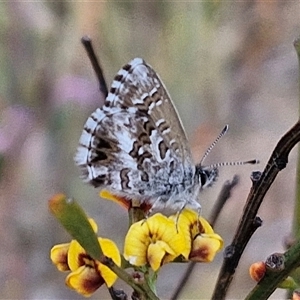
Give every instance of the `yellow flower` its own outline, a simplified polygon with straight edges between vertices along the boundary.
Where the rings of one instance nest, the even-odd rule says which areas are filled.
[[[66,271],[70,270],[71,272],[66,279],[67,286],[75,290],[79,293],[86,297],[91,296],[104,282],[109,288],[113,285],[117,278],[116,274],[112,272],[109,268],[98,261],[91,258],[76,240],[72,240],[70,243],[66,244],[55,245],[51,250],[50,258],[60,271]],[[121,258],[117,247],[114,242],[108,239],[98,237],[98,240],[104,255],[111,258],[119,267],[121,264]],[[97,227],[95,222],[90,219],[91,224],[96,233]]]
[[[159,213],[158,213],[145,220],[135,223],[131,226],[125,238],[124,255],[125,259],[129,261],[132,265],[139,266],[150,265],[153,270],[157,271],[160,266],[168,262],[172,261],[179,256],[183,256],[187,260],[191,245],[183,234],[177,231],[176,225],[173,220],[166,217]]]
[[[192,210],[186,209],[181,212],[168,218],[159,213],[152,216],[147,219],[133,224],[130,228],[125,239],[124,256],[132,265],[139,266],[149,265],[155,272],[164,264],[173,261],[186,261],[190,260],[200,262],[211,262],[214,258],[216,254],[223,246],[223,241],[221,237],[215,233],[207,221]]]
[[[214,258],[217,252],[221,250],[223,246],[223,240],[219,235],[215,233],[209,223],[203,218],[198,216],[197,212],[187,209],[186,209],[181,212],[179,216],[175,215],[169,217],[176,221],[177,219],[177,224],[179,232],[182,232],[191,243],[191,250],[189,254],[189,260],[199,262],[211,262]]]

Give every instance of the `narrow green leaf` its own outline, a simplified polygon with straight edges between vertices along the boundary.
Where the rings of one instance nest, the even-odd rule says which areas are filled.
[[[98,239],[84,211],[76,201],[72,199],[67,199],[65,195],[61,194],[57,194],[49,200],[49,208],[52,213],[58,220],[73,238],[77,240],[80,244],[93,259],[99,260],[103,254],[99,244]]]

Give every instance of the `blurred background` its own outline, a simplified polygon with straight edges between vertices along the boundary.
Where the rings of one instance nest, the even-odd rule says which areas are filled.
[[[214,229],[225,239],[225,246],[230,243],[237,226],[251,183],[249,176],[253,170],[262,170],[279,139],[298,120],[298,60],[292,43],[300,34],[300,9],[298,1],[250,1],[152,2],[19,2],[9,1],[0,3],[0,188],[0,266],[0,299],[83,299],[64,285],[65,274],[59,273],[49,260],[49,250],[55,244],[67,242],[71,239],[48,211],[47,202],[55,193],[62,192],[78,200],[89,215],[98,221],[101,236],[111,237],[122,250],[127,224],[127,213],[115,204],[99,198],[97,190],[83,183],[79,178],[79,171],[74,165],[73,158],[84,123],[88,117],[104,100],[98,89],[98,82],[79,39],[84,35],[90,35],[109,85],[119,69],[134,57],[142,57],[159,73],[173,98],[189,137],[195,160],[199,160],[210,143],[214,140],[225,124],[229,124],[230,130],[206,159],[207,164],[225,161],[246,160],[256,158],[261,161],[260,165],[221,168],[218,182],[200,196],[204,217],[208,217],[223,183],[238,173],[241,178]],[[243,299],[255,284],[248,276],[249,264],[266,258],[270,253],[284,251],[283,240],[290,234],[292,226],[295,177],[296,150],[290,156],[288,166],[279,175],[267,195],[259,213],[264,222],[254,235],[243,256],[227,299]],[[180,299],[207,299],[211,296],[222,260],[221,252],[212,264],[198,264]],[[161,299],[168,299],[179,282],[186,265],[170,264],[163,267],[160,273],[158,292]],[[103,286],[91,299],[110,299]],[[282,298],[284,293],[276,291],[271,298]],[[120,281],[115,286],[126,289]]]

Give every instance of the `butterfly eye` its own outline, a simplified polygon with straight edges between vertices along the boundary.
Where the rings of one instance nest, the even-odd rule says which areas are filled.
[[[211,186],[217,179],[218,177],[218,169],[216,168],[202,168],[200,167],[196,169],[196,174],[198,173],[200,184],[201,182],[201,189]]]

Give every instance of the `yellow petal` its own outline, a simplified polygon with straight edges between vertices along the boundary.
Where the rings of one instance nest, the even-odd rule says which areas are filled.
[[[82,295],[86,297],[88,297],[92,295],[104,282],[103,278],[101,276],[98,271],[93,268],[91,268],[87,266],[82,266],[67,276],[66,281],[67,286],[75,290]]]
[[[199,217],[199,220],[202,228],[201,228],[200,232],[202,233],[209,234],[213,234],[214,232],[213,228],[211,226],[208,222],[207,220],[202,217]]]
[[[147,255],[147,259],[151,267],[154,271],[157,271],[162,264],[163,258],[164,258],[166,254],[170,254],[174,257],[175,253],[169,246],[169,245],[162,241],[158,241],[155,243],[151,243],[148,248]]]
[[[121,264],[121,259],[120,254],[118,248],[115,243],[111,240],[110,239],[102,238],[99,237],[98,240],[104,255],[112,259],[116,265],[117,264],[119,267]]]
[[[52,261],[56,266],[59,271],[69,271],[70,269],[68,263],[67,257],[69,249],[70,243],[66,243],[64,244],[54,245],[56,246],[52,247],[50,254],[50,258]]]
[[[176,223],[171,219],[164,216],[160,214],[157,214],[150,218],[146,221],[149,227],[149,230],[151,234],[151,241],[156,241],[160,240],[163,241],[169,245],[177,256],[184,253],[189,251],[190,245],[185,244],[187,241],[185,237],[181,232],[177,230]],[[188,245],[188,250],[187,248]]]
[[[88,256],[85,251],[83,247],[75,240],[72,240],[70,244],[70,246],[68,254],[68,264],[70,268],[71,271],[75,271],[76,270],[80,267],[84,265],[85,265],[85,258],[88,258]]]
[[[97,224],[94,220],[95,219],[89,218],[88,219],[95,233],[97,233],[98,229],[98,225]]]
[[[219,235],[215,234],[201,234],[203,235],[198,235],[193,242],[191,254],[190,252],[190,260],[200,262],[211,262],[214,258],[217,252],[220,251],[223,246],[223,241],[221,237]]]
[[[112,259],[116,265],[120,266],[121,264],[121,259],[119,251],[115,243],[112,241],[108,239],[102,238],[98,238],[101,247],[104,255]],[[117,275],[106,266],[100,263],[98,264],[97,265],[99,270],[108,287],[111,287],[117,279]]]
[[[193,239],[197,234],[202,233],[209,233],[207,234],[214,233],[214,232],[212,228],[208,222],[204,218],[199,216],[198,213],[189,209],[184,209],[180,214],[178,218],[176,214],[170,217],[174,219],[172,220],[178,219],[178,225],[177,223],[178,228],[184,232],[189,231],[191,234]]]
[[[105,282],[108,287],[110,287],[114,284],[117,279],[117,275],[106,266],[100,263],[99,263],[97,267],[99,271],[101,274],[101,276]]]
[[[141,221],[136,223],[135,223],[130,227],[128,232],[125,238],[124,247],[124,258],[129,261],[132,265],[139,266],[145,265],[147,262],[147,249],[150,243],[149,234],[149,229],[147,225],[146,226],[146,221]]]
[[[131,202],[130,201],[126,199],[112,194],[108,191],[106,190],[102,190],[101,192],[100,190],[99,196],[102,198],[113,201],[127,209],[129,209],[131,204]]]
[[[198,215],[197,213],[193,211],[188,209],[184,209],[183,211],[178,214],[172,215],[168,217],[174,221],[177,227],[179,232],[183,232],[182,233],[189,241],[191,244],[191,237],[193,234],[193,236],[197,234],[198,232],[197,227],[197,223],[199,223],[198,219]]]

